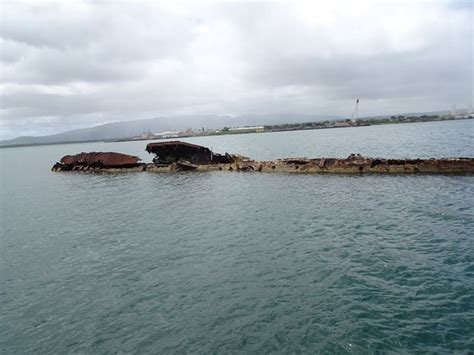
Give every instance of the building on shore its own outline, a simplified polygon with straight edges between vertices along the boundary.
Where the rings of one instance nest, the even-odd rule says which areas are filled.
[[[169,138],[176,138],[180,137],[180,132],[176,131],[167,131],[163,132],[157,133],[154,134],[154,138],[164,139]]]
[[[264,132],[264,126],[244,126],[246,127],[241,127],[229,128],[228,131],[234,133],[255,133]]]

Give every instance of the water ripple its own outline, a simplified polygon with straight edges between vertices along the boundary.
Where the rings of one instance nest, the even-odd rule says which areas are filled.
[[[474,352],[474,233],[473,178],[469,176],[294,176],[282,174],[261,175],[244,173],[83,175],[50,174],[33,176],[35,188],[30,188],[31,181],[19,175],[11,176],[11,190],[2,194],[2,227],[0,311],[0,353],[372,353],[399,352],[465,353]]]

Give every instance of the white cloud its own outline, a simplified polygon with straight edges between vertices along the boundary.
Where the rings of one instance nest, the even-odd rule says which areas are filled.
[[[472,8],[465,3],[389,1],[325,2],[306,1],[284,2],[150,2],[102,2],[82,1],[68,2],[12,1],[3,3],[1,30],[0,139],[29,133],[46,133],[112,121],[181,114],[244,114],[290,112],[298,113],[348,115],[355,97],[362,98],[361,115],[445,109],[454,104],[466,107],[472,99]]]

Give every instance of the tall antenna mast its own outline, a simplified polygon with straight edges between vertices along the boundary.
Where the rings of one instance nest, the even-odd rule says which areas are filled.
[[[353,112],[352,115],[352,120],[357,120],[358,118],[359,101],[359,97],[356,101],[355,107]]]

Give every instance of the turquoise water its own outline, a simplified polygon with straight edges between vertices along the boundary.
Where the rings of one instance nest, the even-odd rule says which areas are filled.
[[[121,151],[150,159],[143,150],[146,142],[82,144],[1,149],[0,348],[1,354],[32,353],[278,353],[465,352],[474,352],[474,176],[352,176],[267,174],[219,172],[207,173],[93,175],[53,173],[48,170],[61,155],[94,150]],[[261,159],[295,156],[344,156],[354,153],[387,157],[474,156],[472,120],[404,125],[198,138],[189,141],[213,147],[218,152],[230,151]]]

